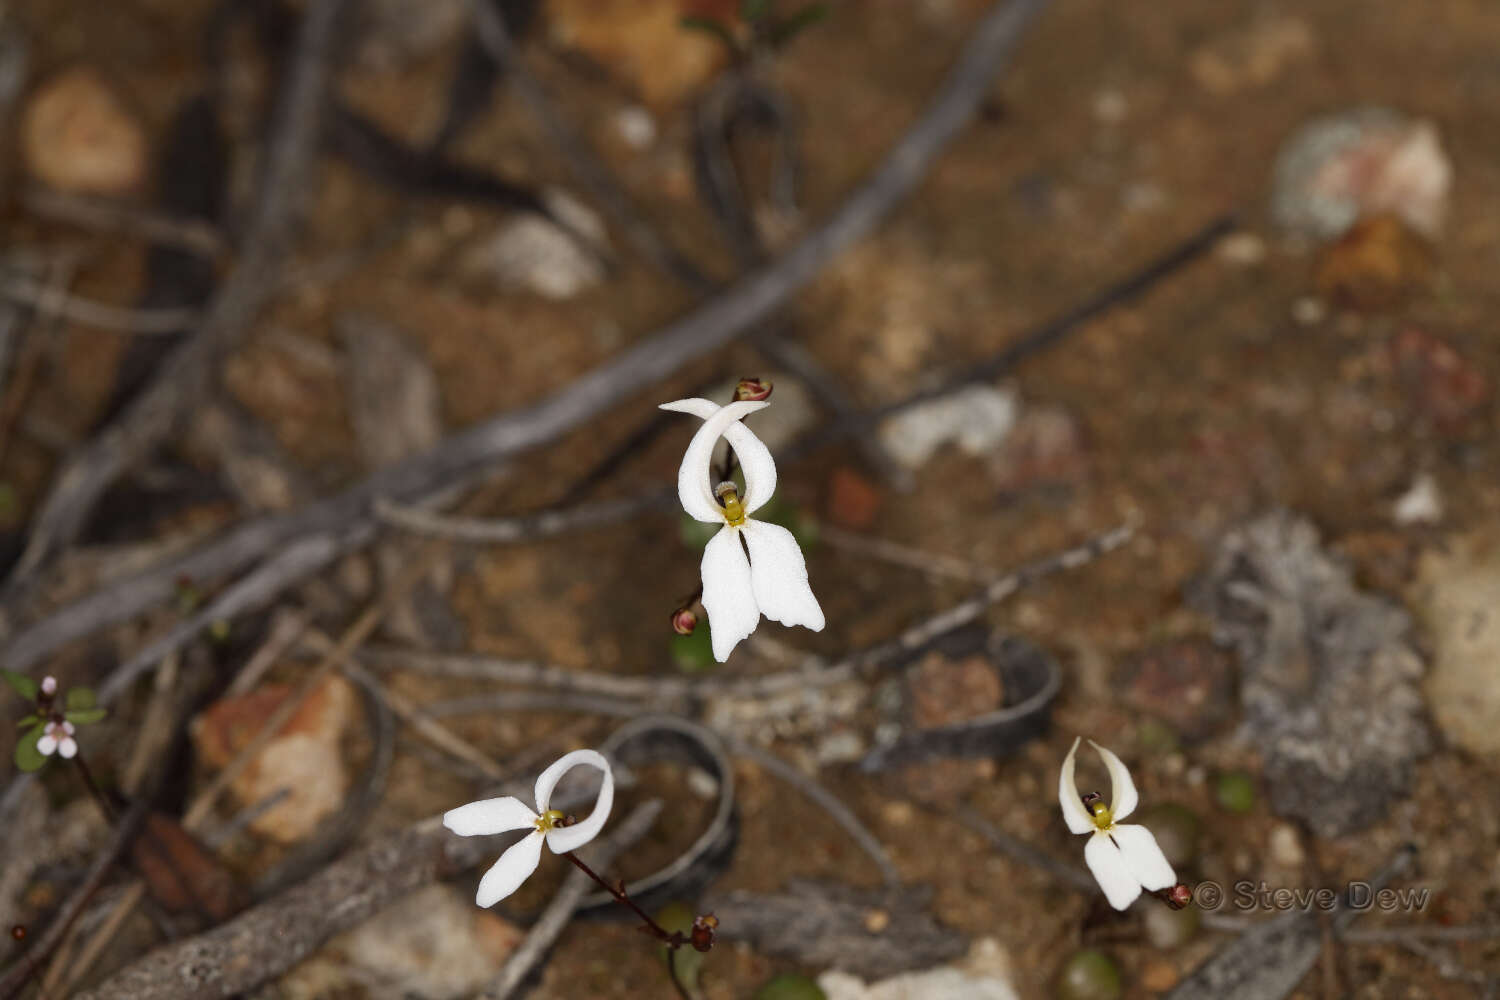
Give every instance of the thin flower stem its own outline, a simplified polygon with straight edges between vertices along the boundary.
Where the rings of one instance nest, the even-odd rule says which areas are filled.
[[[681,1000],[693,1000],[692,996],[680,980],[675,967],[675,956],[677,949],[687,942],[687,937],[680,932],[668,932],[633,901],[624,890],[623,883],[612,885],[600,876],[572,852],[563,855],[582,872],[600,886],[618,902],[630,910],[643,921],[646,929],[667,947],[666,961],[670,979]]]
[[[595,872],[572,852],[563,855],[581,871],[604,889],[619,903],[627,907],[643,921],[654,936],[668,945],[679,945],[686,940],[680,933],[674,934],[665,930],[633,901],[623,889],[623,885],[618,886],[610,884]]]
[[[81,750],[74,756],[73,761],[87,789],[103,813],[107,822],[113,824],[116,819],[115,811],[109,800],[104,794],[95,781],[91,771],[86,764]]]
[[[670,979],[681,1000],[694,1000],[683,983],[679,979],[675,965],[676,948],[668,947],[666,954],[666,961]]]

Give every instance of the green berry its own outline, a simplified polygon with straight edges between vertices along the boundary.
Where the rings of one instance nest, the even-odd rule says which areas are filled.
[[[1117,1000],[1123,993],[1121,976],[1117,965],[1106,953],[1096,949],[1083,949],[1074,953],[1065,963],[1059,976],[1055,995],[1058,1000]]]
[[[1215,793],[1218,804],[1224,809],[1230,812],[1243,814],[1251,811],[1255,808],[1256,794],[1254,780],[1250,775],[1242,771],[1228,771],[1220,774],[1216,780]]]

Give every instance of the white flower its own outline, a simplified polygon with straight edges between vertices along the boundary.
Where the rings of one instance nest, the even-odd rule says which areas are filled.
[[[533,832],[510,847],[481,879],[476,896],[477,906],[488,907],[513,893],[538,867],[544,840],[554,853],[562,854],[576,850],[593,840],[604,826],[612,807],[614,789],[612,772],[607,760],[595,750],[584,749],[568,753],[550,766],[538,777],[535,787],[536,811],[517,798],[508,796],[477,801],[448,811],[443,816],[443,825],[460,836],[489,835],[532,827]],[[593,766],[603,772],[603,780],[592,811],[586,820],[568,826],[558,826],[564,814],[549,808],[551,795],[557,783],[568,770],[581,765]]]
[[[56,693],[58,685],[56,677],[49,675],[44,677],[40,684],[40,693],[50,698]]]
[[[1127,768],[1114,753],[1090,741],[1105,763],[1111,778],[1113,799],[1108,806],[1099,800],[1086,805],[1079,794],[1074,780],[1075,756],[1081,739],[1076,739],[1062,766],[1059,782],[1059,798],[1066,825],[1074,834],[1092,834],[1085,849],[1085,860],[1112,906],[1123,911],[1137,898],[1142,888],[1153,891],[1169,888],[1176,884],[1176,876],[1149,829],[1139,825],[1119,824],[1137,807],[1138,795]]]
[[[73,736],[75,728],[71,722],[63,721],[50,721],[44,726],[43,734],[38,740],[36,745],[38,752],[44,756],[50,756],[55,752],[64,759],[71,759],[77,754],[78,746]]]
[[[664,410],[689,413],[706,421],[691,440],[680,467],[678,481],[679,500],[688,515],[701,522],[724,525],[706,546],[701,565],[703,585],[702,604],[708,616],[714,657],[723,663],[736,644],[754,631],[762,614],[775,621],[821,631],[825,623],[824,614],[810,588],[805,561],[794,536],[783,527],[748,517],[768,501],[775,491],[777,474],[774,460],[764,444],[739,419],[769,404],[744,400],[721,407],[707,399],[685,399],[661,405]],[[715,444],[722,435],[733,449],[744,474],[745,496],[737,497],[731,484],[715,484],[711,479],[711,461]]]

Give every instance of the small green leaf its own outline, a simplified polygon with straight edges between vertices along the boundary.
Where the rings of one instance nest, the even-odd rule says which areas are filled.
[[[44,766],[47,760],[47,756],[42,754],[36,747],[41,734],[33,730],[22,735],[16,745],[13,758],[16,766],[21,772],[34,772]]]
[[[671,650],[674,661],[679,669],[685,673],[701,673],[715,669],[719,665],[713,656],[709,625],[705,620],[700,622],[692,634],[686,636],[673,634],[671,638]]]
[[[780,974],[761,987],[754,995],[754,1000],[826,1000],[826,995],[816,982],[805,976],[794,974]]]
[[[37,682],[24,674],[9,670],[0,670],[0,674],[8,685],[20,696],[29,701],[35,701],[39,691]]]
[[[684,29],[702,32],[711,35],[720,41],[733,52],[738,51],[738,44],[733,34],[726,25],[715,19],[699,16],[685,15],[679,19],[679,26]]]
[[[64,714],[66,720],[77,725],[88,725],[98,723],[106,717],[107,710],[103,708],[92,708],[88,709],[67,710]]]
[[[71,711],[89,709],[96,707],[97,701],[95,693],[91,688],[83,687],[73,687],[67,692],[66,701],[66,708]]]
[[[825,19],[830,11],[827,3],[810,3],[774,27],[770,34],[769,40],[772,47],[778,49],[784,46],[805,29]]]
[[[741,19],[748,23],[754,23],[761,20],[769,13],[770,5],[770,0],[742,0],[741,9]]]
[[[35,714],[24,716],[17,724],[19,730],[33,729],[43,724],[45,720],[42,716]]]

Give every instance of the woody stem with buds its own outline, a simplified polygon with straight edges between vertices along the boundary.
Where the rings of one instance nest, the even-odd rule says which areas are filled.
[[[692,1000],[691,995],[679,980],[675,966],[675,952],[693,939],[679,931],[669,932],[637,905],[624,889],[623,882],[612,885],[595,872],[573,852],[562,855],[576,867],[608,893],[618,903],[632,911],[644,924],[643,929],[661,941],[667,947],[667,967],[672,983],[682,1000]]]

